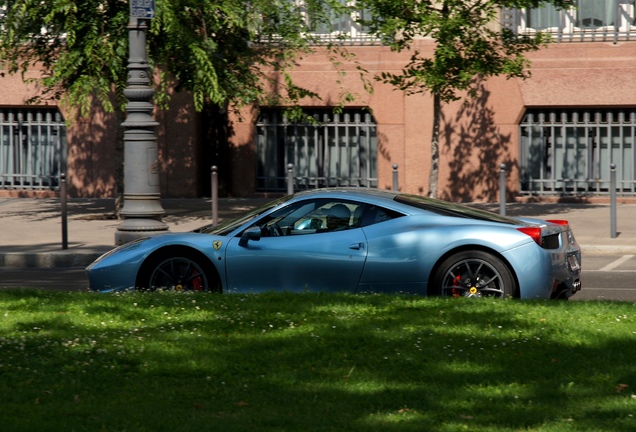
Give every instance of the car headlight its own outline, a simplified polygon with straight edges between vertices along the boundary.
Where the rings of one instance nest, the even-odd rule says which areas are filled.
[[[92,263],[88,267],[89,270],[93,266],[99,262],[112,255],[116,253],[134,250],[140,247],[141,243],[145,242],[145,241],[149,240],[149,236],[131,241],[115,248],[107,252],[99,257]]]

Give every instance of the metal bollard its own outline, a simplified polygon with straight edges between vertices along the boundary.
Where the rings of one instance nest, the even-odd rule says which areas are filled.
[[[60,188],[61,210],[62,239],[62,249],[68,249],[68,242],[67,203],[67,186],[66,175],[63,173],[61,173],[60,178]]]
[[[218,223],[218,179],[217,166],[212,165],[211,170],[211,184],[212,206],[212,222],[215,227]]]
[[[611,230],[610,234],[611,238],[617,238],[617,219],[616,196],[616,165],[613,163],[611,163],[610,168],[610,230]]]
[[[392,190],[397,192],[398,190],[399,192],[398,175],[398,164],[393,164],[393,179]]]
[[[291,196],[294,192],[294,165],[292,164],[288,164],[287,177],[287,194]]]
[[[500,215],[505,216],[506,214],[506,165],[502,162],[500,165]]]

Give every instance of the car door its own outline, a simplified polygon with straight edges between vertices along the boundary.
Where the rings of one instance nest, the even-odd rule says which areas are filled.
[[[231,291],[325,291],[329,292],[344,291],[354,292],[357,288],[367,255],[366,239],[361,228],[356,227],[354,221],[356,204],[349,202],[344,203],[352,211],[347,226],[332,230],[327,227],[328,212],[342,202],[322,199],[300,204],[296,203],[296,207],[271,216],[268,221],[260,221],[258,227],[264,235],[257,239],[243,240],[239,237],[229,240],[226,251],[226,260],[227,288]],[[278,221],[283,225],[279,234],[272,234],[271,228],[275,225],[274,221]]]

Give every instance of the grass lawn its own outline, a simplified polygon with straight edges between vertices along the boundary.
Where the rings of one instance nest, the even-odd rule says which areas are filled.
[[[624,302],[566,302],[419,298],[410,296],[312,294],[198,295],[163,293],[132,293],[116,295],[38,291],[1,291],[0,296],[0,431],[15,431],[417,431],[547,431],[636,431],[636,304]]]

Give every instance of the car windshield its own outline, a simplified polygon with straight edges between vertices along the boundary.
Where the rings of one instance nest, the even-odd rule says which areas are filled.
[[[394,199],[395,201],[437,214],[445,216],[468,218],[486,221],[502,223],[513,225],[523,225],[523,222],[516,219],[500,215],[460,204],[413,195],[405,194],[399,194]]]
[[[205,226],[194,231],[201,233],[219,235],[223,236],[227,235],[245,223],[254,219],[271,209],[289,200],[293,196],[289,195],[278,199],[268,203],[244,214],[224,222],[216,226],[210,225]]]

